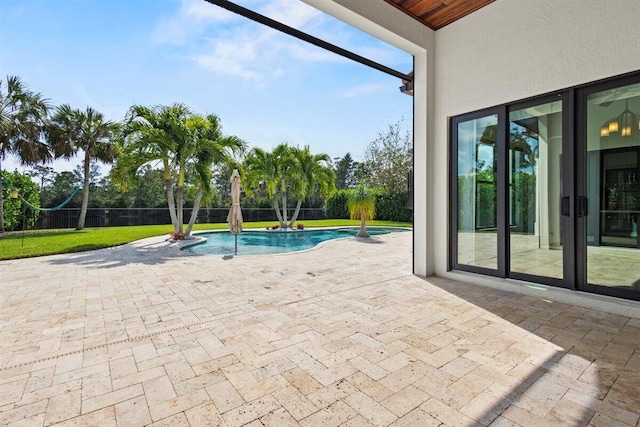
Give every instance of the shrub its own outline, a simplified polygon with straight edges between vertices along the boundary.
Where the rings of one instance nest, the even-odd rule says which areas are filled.
[[[337,219],[349,219],[349,213],[347,205],[347,190],[338,190],[334,195],[326,199],[324,208],[326,218]]]
[[[390,194],[385,194],[380,190],[376,190],[378,193],[376,201],[376,219],[381,220],[408,222],[412,222],[412,211],[407,208],[407,203],[408,191],[402,191]],[[325,201],[325,214],[327,218],[340,219],[349,219],[349,213],[347,203],[347,198],[348,190],[340,190]]]
[[[376,218],[380,220],[398,221],[405,222],[412,222],[412,211],[407,208],[407,202],[408,192],[407,190],[385,195],[378,195],[376,202]]]
[[[4,179],[3,195],[4,203],[4,226],[7,231],[14,231],[22,229],[23,219],[23,215],[25,215],[25,224],[26,228],[33,228],[38,217],[39,212],[28,206],[19,199],[13,199],[11,196],[11,189],[15,188],[19,190],[19,194],[32,205],[40,207],[39,193],[37,185],[32,181],[30,177],[17,172],[2,171],[2,179]]]

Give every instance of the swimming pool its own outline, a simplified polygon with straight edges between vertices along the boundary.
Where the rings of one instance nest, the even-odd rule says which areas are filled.
[[[319,243],[328,240],[355,236],[360,228],[347,228],[312,230],[276,231],[244,231],[238,235],[238,250],[237,255],[249,255],[272,254],[300,251],[314,247]],[[199,233],[197,237],[203,237],[207,240],[181,249],[196,254],[234,255],[234,236],[228,231]],[[392,227],[366,227],[371,236],[389,233],[409,231],[409,229]]]

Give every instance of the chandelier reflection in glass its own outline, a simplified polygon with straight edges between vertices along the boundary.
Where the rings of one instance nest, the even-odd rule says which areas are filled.
[[[619,132],[620,137],[629,137],[633,136],[637,138],[640,133],[640,120],[637,115],[630,111],[628,107],[628,98],[625,105],[625,110],[618,116],[605,123],[600,130],[600,137],[606,137],[611,136]]]

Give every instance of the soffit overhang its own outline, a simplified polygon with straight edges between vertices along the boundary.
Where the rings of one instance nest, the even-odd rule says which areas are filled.
[[[425,25],[433,30],[437,30],[468,15],[489,4],[496,0],[384,0]]]

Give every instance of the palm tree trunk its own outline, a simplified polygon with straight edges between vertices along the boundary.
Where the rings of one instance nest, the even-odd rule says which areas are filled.
[[[283,195],[283,203],[282,216],[283,222],[281,225],[285,230],[287,226],[287,198],[286,191]]]
[[[361,224],[360,229],[356,236],[356,237],[363,238],[369,238],[370,236],[367,231],[366,228],[366,221],[364,216],[361,216]]]
[[[279,222],[280,226],[282,226],[283,222],[278,202],[277,197],[273,199],[273,204],[276,214],[277,218]]]
[[[202,185],[200,185],[195,196],[193,208],[190,218],[188,226],[185,232],[186,236],[190,236],[193,226],[197,218],[198,213],[203,193]]]
[[[289,227],[293,229],[295,221],[296,221],[301,207],[302,200],[303,199],[299,198],[298,199],[295,211],[293,215],[290,224],[289,222]]]
[[[183,206],[184,188],[178,186],[176,190],[176,202],[177,220],[178,232],[183,232]]]
[[[1,234],[5,232],[4,223],[4,198],[3,193],[4,195],[3,183],[1,159],[1,155],[0,158],[0,234]]]
[[[170,214],[170,216],[174,231],[177,234],[179,231],[178,222],[176,214],[175,201],[174,197],[172,184],[171,179],[171,173],[169,167],[169,163],[167,158],[163,159],[164,167],[164,175],[167,197],[168,206]]]
[[[178,179],[176,200],[177,208],[177,218],[178,222],[179,232],[183,232],[184,214],[183,208],[184,202],[184,168],[180,165]]]
[[[89,196],[90,167],[90,155],[89,151],[85,151],[84,166],[84,178],[83,183],[82,202],[80,214],[78,222],[75,230],[80,230],[84,229]]]

